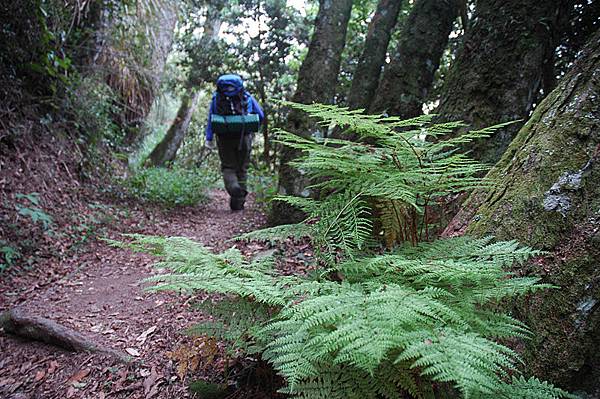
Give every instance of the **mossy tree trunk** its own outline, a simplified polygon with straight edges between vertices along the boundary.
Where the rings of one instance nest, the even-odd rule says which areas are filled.
[[[384,69],[383,75],[372,104],[368,110],[373,113],[382,112],[407,118],[421,115],[423,106],[433,82],[434,75],[439,66],[442,55],[447,46],[448,38],[459,12],[459,0],[417,0],[414,5],[401,31],[399,43],[392,60]]]
[[[332,103],[335,95],[338,75],[341,62],[341,55],[345,45],[346,34],[352,6],[352,0],[320,0],[318,13],[316,19],[315,28],[306,57],[299,70],[297,89],[291,101],[301,103]],[[300,151],[285,147],[280,152],[279,185],[278,190],[280,194],[302,196],[309,196],[306,188],[308,181],[294,168],[288,164],[300,156]],[[288,130],[301,136],[308,137],[318,129],[317,125],[308,119],[304,113],[293,109],[288,116],[287,125]],[[273,206],[270,218],[272,223],[276,224],[289,223],[301,219],[302,215],[297,211],[282,203],[277,203]]]
[[[364,47],[353,77],[352,84],[348,97],[348,106],[353,109],[363,108],[367,109],[371,103],[376,91],[381,73],[385,60],[392,31],[397,22],[398,16],[403,4],[403,0],[380,0],[370,22],[367,36],[365,40]]]
[[[479,236],[494,235],[500,240],[515,239],[548,253],[515,270],[519,274],[541,275],[545,281],[559,287],[531,297],[515,306],[515,314],[532,328],[535,335],[526,345],[525,355],[528,366],[533,374],[552,381],[568,389],[585,391],[592,397],[600,396],[600,273],[600,29],[590,40],[571,70],[537,108],[528,122],[520,131],[497,165],[490,172],[488,176],[498,182],[493,189],[475,191],[446,231],[446,235],[467,234]]]
[[[153,39],[151,45],[148,64],[149,94],[149,100],[143,106],[137,110],[138,116],[135,125],[139,125],[140,129],[128,129],[124,143],[131,148],[137,148],[147,133],[143,125],[143,121],[145,121],[157,95],[159,94],[167,58],[171,50],[174,39],[176,25],[178,18],[178,7],[174,0],[163,0],[158,2],[156,7],[152,13],[152,17],[148,23],[148,31]]]
[[[440,104],[436,112],[444,120],[463,120],[475,129],[503,122],[527,118],[538,98],[543,76],[543,64],[552,58],[556,44],[555,30],[563,0],[525,0],[521,1],[479,0],[476,4],[475,14],[466,32],[463,44],[446,81]],[[512,125],[496,133],[491,139],[475,143],[471,147],[475,158],[492,164],[498,160],[523,123]]]
[[[176,117],[163,139],[153,150],[149,156],[150,163],[154,166],[164,166],[175,160],[176,154],[184,139],[196,108],[199,97],[199,93],[196,89],[199,80],[205,75],[204,71],[200,69],[208,68],[208,65],[202,65],[189,73],[185,87],[185,91],[183,95],[181,104]],[[202,40],[200,40],[199,47],[207,49],[207,53],[210,48],[217,40],[222,23],[221,12],[223,7],[223,3],[219,2],[207,10],[206,19],[204,23]]]
[[[174,161],[178,150],[184,138],[192,119],[193,115],[197,108],[197,104],[200,96],[198,92],[189,89],[183,94],[182,102],[175,119],[163,139],[153,150],[149,156],[150,163],[154,166],[165,166]]]
[[[163,0],[160,8],[155,11],[156,15],[151,24],[155,39],[150,59],[150,63],[153,79],[154,92],[158,94],[163,75],[165,65],[173,43],[178,15],[178,4],[173,0]]]

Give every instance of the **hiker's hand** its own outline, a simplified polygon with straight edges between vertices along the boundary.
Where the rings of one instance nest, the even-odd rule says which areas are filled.
[[[215,140],[207,140],[206,139],[204,147],[211,151],[212,151],[216,149],[216,145],[214,141]]]

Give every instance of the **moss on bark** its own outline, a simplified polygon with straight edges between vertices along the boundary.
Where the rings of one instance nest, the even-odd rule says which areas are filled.
[[[417,0],[414,5],[401,31],[399,43],[392,60],[385,68],[382,78],[372,104],[369,108],[369,112],[374,113],[386,111],[388,114],[408,118],[422,114],[422,107],[432,86],[434,75],[439,66],[442,55],[447,46],[449,36],[454,22],[458,16],[459,2],[455,0],[442,1],[436,0]]]
[[[291,101],[302,103],[331,103],[336,91],[337,79],[341,62],[341,55],[345,45],[345,39],[352,6],[352,0],[320,0],[319,10],[315,24],[315,31],[312,37],[307,55],[299,71],[297,89]],[[281,162],[279,172],[279,193],[286,195],[307,196],[306,187],[308,183],[299,171],[288,164],[301,155],[299,151],[285,146],[281,151]],[[292,110],[289,115],[286,128],[291,132],[307,138],[319,127],[303,113],[297,110]],[[284,224],[302,220],[302,214],[285,203],[275,202],[269,216],[271,224]]]
[[[474,128],[480,128],[503,122],[526,119],[538,99],[544,63],[552,58],[556,43],[554,32],[558,21],[559,10],[564,2],[557,0],[540,1],[534,0],[515,1],[489,0],[479,0],[476,6],[476,11],[466,32],[463,45],[445,83],[443,95],[436,113],[442,116],[444,120],[463,120]],[[496,133],[491,139],[475,143],[470,148],[477,159],[491,163],[497,162],[522,125],[514,124]]]
[[[491,234],[502,240],[515,239],[539,249],[546,250],[548,254],[515,270],[519,274],[541,275],[545,281],[559,287],[515,305],[515,313],[533,329],[535,336],[525,347],[525,357],[533,374],[552,381],[568,389],[585,391],[594,398],[600,394],[600,312],[600,63],[600,30],[591,40],[571,71],[536,110],[529,121],[520,131],[502,158],[487,176],[498,182],[493,189],[475,191],[446,231],[446,235],[465,233],[478,236]]]

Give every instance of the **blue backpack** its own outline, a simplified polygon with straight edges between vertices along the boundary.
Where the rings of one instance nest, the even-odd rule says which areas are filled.
[[[245,91],[243,81],[240,76],[232,74],[227,74],[219,77],[217,81],[217,90],[213,96],[213,112],[211,116],[211,125],[213,132],[221,135],[225,135],[229,136],[233,135],[258,132],[260,124],[258,115],[251,112],[251,106],[250,95]]]

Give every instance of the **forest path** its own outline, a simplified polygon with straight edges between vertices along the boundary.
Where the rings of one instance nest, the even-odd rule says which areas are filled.
[[[104,355],[87,353],[70,353],[49,345],[21,340],[0,333],[0,398],[183,398],[191,396],[187,390],[189,376],[182,381],[178,374],[196,368],[185,364],[197,352],[191,350],[194,340],[181,334],[181,330],[191,326],[203,316],[191,309],[192,298],[170,293],[149,293],[144,291],[142,280],[157,273],[153,266],[156,259],[147,255],[112,247],[100,240],[94,240],[72,257],[65,259],[59,267],[69,274],[45,286],[19,286],[17,278],[11,287],[3,287],[0,296],[0,310],[15,305],[33,315],[49,318],[101,344],[133,355],[135,361],[129,365],[123,365]],[[112,239],[121,239],[121,233],[137,233],[153,235],[185,236],[219,251],[231,246],[229,239],[241,233],[253,230],[265,224],[265,215],[250,197],[244,212],[229,211],[227,194],[221,190],[213,190],[207,205],[167,210],[152,207],[129,209],[129,216],[108,227],[106,236]],[[201,370],[201,363],[195,374],[215,375],[217,369]],[[183,357],[175,361],[167,355],[172,351],[179,351]],[[250,252],[261,250],[255,246],[250,248]]]

